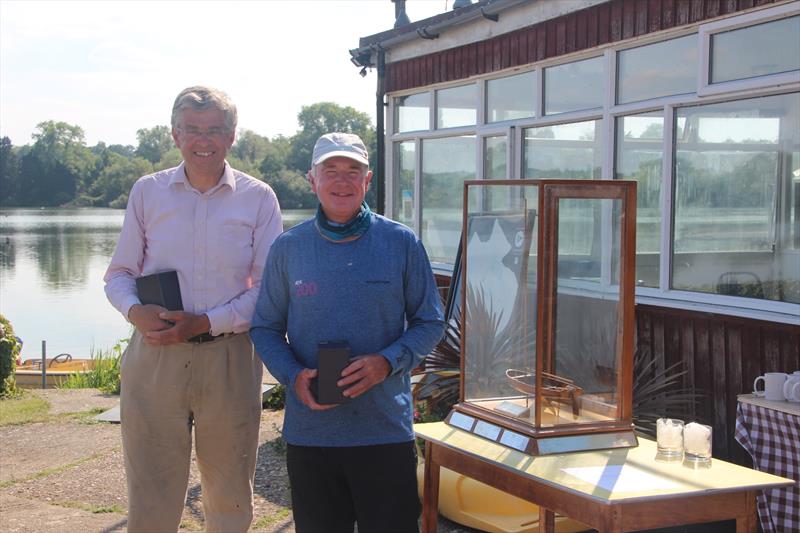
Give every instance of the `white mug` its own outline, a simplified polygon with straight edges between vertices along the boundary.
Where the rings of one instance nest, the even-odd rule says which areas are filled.
[[[791,402],[800,402],[800,374],[793,374],[788,376],[788,379],[784,383],[782,389],[783,395],[785,399]]]
[[[767,400],[776,401],[783,401],[784,399],[783,386],[787,379],[787,374],[779,372],[769,372],[755,378],[753,386],[755,395],[762,396]],[[764,390],[759,392],[757,385],[760,379],[764,381]]]

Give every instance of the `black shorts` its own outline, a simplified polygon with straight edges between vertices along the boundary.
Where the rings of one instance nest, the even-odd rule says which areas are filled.
[[[292,507],[297,533],[352,533],[357,521],[359,533],[417,533],[421,505],[418,497],[416,472],[417,462],[415,442],[349,447],[321,447],[287,446],[287,464],[292,496]]]

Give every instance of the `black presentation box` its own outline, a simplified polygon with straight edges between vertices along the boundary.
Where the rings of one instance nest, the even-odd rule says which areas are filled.
[[[163,307],[170,311],[183,311],[183,306],[177,272],[173,270],[151,274],[137,278],[136,283],[138,295],[142,304],[155,304]]]
[[[341,378],[342,370],[350,363],[351,351],[348,341],[326,341],[318,343],[318,375],[316,381],[316,390],[317,402],[321,404],[341,404],[351,400],[341,394],[345,388],[340,388],[336,384]]]

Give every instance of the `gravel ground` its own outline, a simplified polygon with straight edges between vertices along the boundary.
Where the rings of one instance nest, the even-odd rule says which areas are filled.
[[[10,533],[45,533],[125,531],[127,501],[119,425],[89,421],[63,416],[44,423],[0,427],[0,531]],[[260,441],[255,482],[255,516],[251,532],[285,533],[294,532],[282,441],[278,438],[284,412],[264,410],[262,417]],[[34,391],[51,403],[51,414],[85,412],[97,408],[109,409],[118,403],[118,397],[105,395],[94,389]],[[199,531],[203,529],[202,500],[199,474],[193,457],[187,500],[182,519],[182,531]],[[468,533],[477,531],[441,519],[439,529],[442,533]]]

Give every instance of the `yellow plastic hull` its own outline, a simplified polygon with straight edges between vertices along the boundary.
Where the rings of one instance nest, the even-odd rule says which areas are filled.
[[[492,533],[538,533],[539,523],[539,509],[536,505],[445,468],[440,468],[439,513],[453,522]],[[556,515],[555,531],[559,533],[574,533],[591,529],[587,526],[574,520]],[[424,464],[419,464],[418,469],[418,488],[421,499],[423,491]]]

